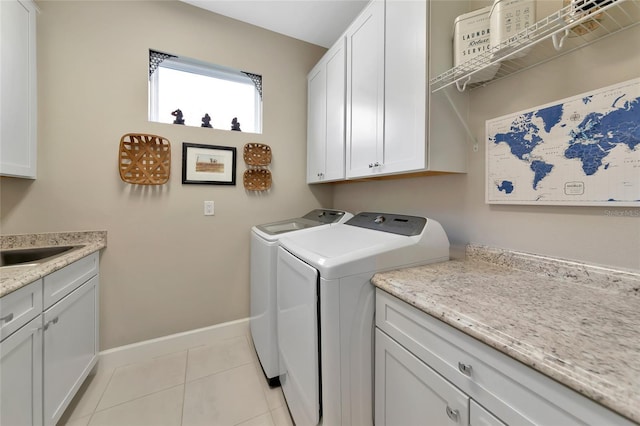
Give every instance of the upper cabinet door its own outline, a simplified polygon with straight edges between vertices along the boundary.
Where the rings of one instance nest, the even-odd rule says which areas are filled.
[[[384,114],[384,0],[373,0],[354,21],[347,31],[347,134],[346,171],[347,177],[364,177],[374,175],[383,160]]]
[[[0,175],[30,178],[36,178],[37,143],[36,134],[37,125],[36,116],[36,7],[31,0],[2,0],[0,6]]]
[[[328,53],[328,58],[326,66],[326,74],[327,78],[326,87],[326,151],[324,180],[339,180],[345,178],[345,114],[346,92],[346,56],[345,41],[342,37]]]
[[[425,168],[425,145],[427,106],[427,30],[428,14],[426,1],[387,1],[385,15],[385,68],[384,127],[384,160],[379,172],[385,174],[420,170]]]
[[[326,142],[326,132],[327,128],[326,117],[326,68],[324,62],[320,62],[308,75],[308,113],[307,136],[307,183],[313,183],[321,181],[322,175],[325,170]]]
[[[345,179],[345,105],[346,97],[345,86],[346,78],[345,41],[342,37],[323,57],[308,75],[308,117],[307,140],[307,183],[312,183]]]

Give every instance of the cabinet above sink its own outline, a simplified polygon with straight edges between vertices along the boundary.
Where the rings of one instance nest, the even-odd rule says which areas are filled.
[[[36,179],[37,146],[37,103],[36,92],[37,88],[36,67],[36,19],[37,7],[32,0],[2,0],[0,4],[0,26],[2,33],[0,40],[0,61],[3,65],[0,77],[0,141],[0,176],[9,176]]]

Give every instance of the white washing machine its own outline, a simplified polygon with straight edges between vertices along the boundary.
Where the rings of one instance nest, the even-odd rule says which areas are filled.
[[[350,213],[338,210],[318,209],[310,212],[304,216],[266,224],[253,226],[251,234],[250,277],[250,328],[253,341],[259,359],[266,377],[271,386],[278,386],[280,370],[278,366],[278,359],[276,314],[276,281],[277,249],[281,238],[292,233],[298,234],[344,222],[354,216]]]
[[[345,223],[305,234],[287,236],[279,242],[277,276],[278,342],[282,374],[280,378],[285,398],[294,421],[298,425],[351,425],[364,426],[373,424],[373,369],[374,289],[370,281],[375,272],[449,260],[449,241],[441,225],[435,220],[412,216],[367,212],[358,214]]]

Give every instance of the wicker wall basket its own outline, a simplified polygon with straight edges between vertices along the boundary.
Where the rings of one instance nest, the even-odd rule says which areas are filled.
[[[170,142],[161,136],[146,134],[129,133],[122,136],[119,149],[119,166],[120,176],[123,181],[131,184],[150,185],[161,185],[166,183],[170,176],[171,154]]]
[[[272,179],[271,172],[266,169],[249,169],[244,172],[243,178],[243,182],[245,189],[253,191],[265,191],[271,188],[272,183]]]
[[[270,164],[272,160],[272,151],[269,145],[257,143],[248,143],[244,145],[243,153],[243,157],[246,164],[250,166],[266,166]]]

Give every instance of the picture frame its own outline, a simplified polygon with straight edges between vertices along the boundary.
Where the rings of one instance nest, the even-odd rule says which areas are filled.
[[[236,147],[230,147],[190,143],[184,142],[182,152],[182,184],[189,184],[234,185],[236,185]]]

